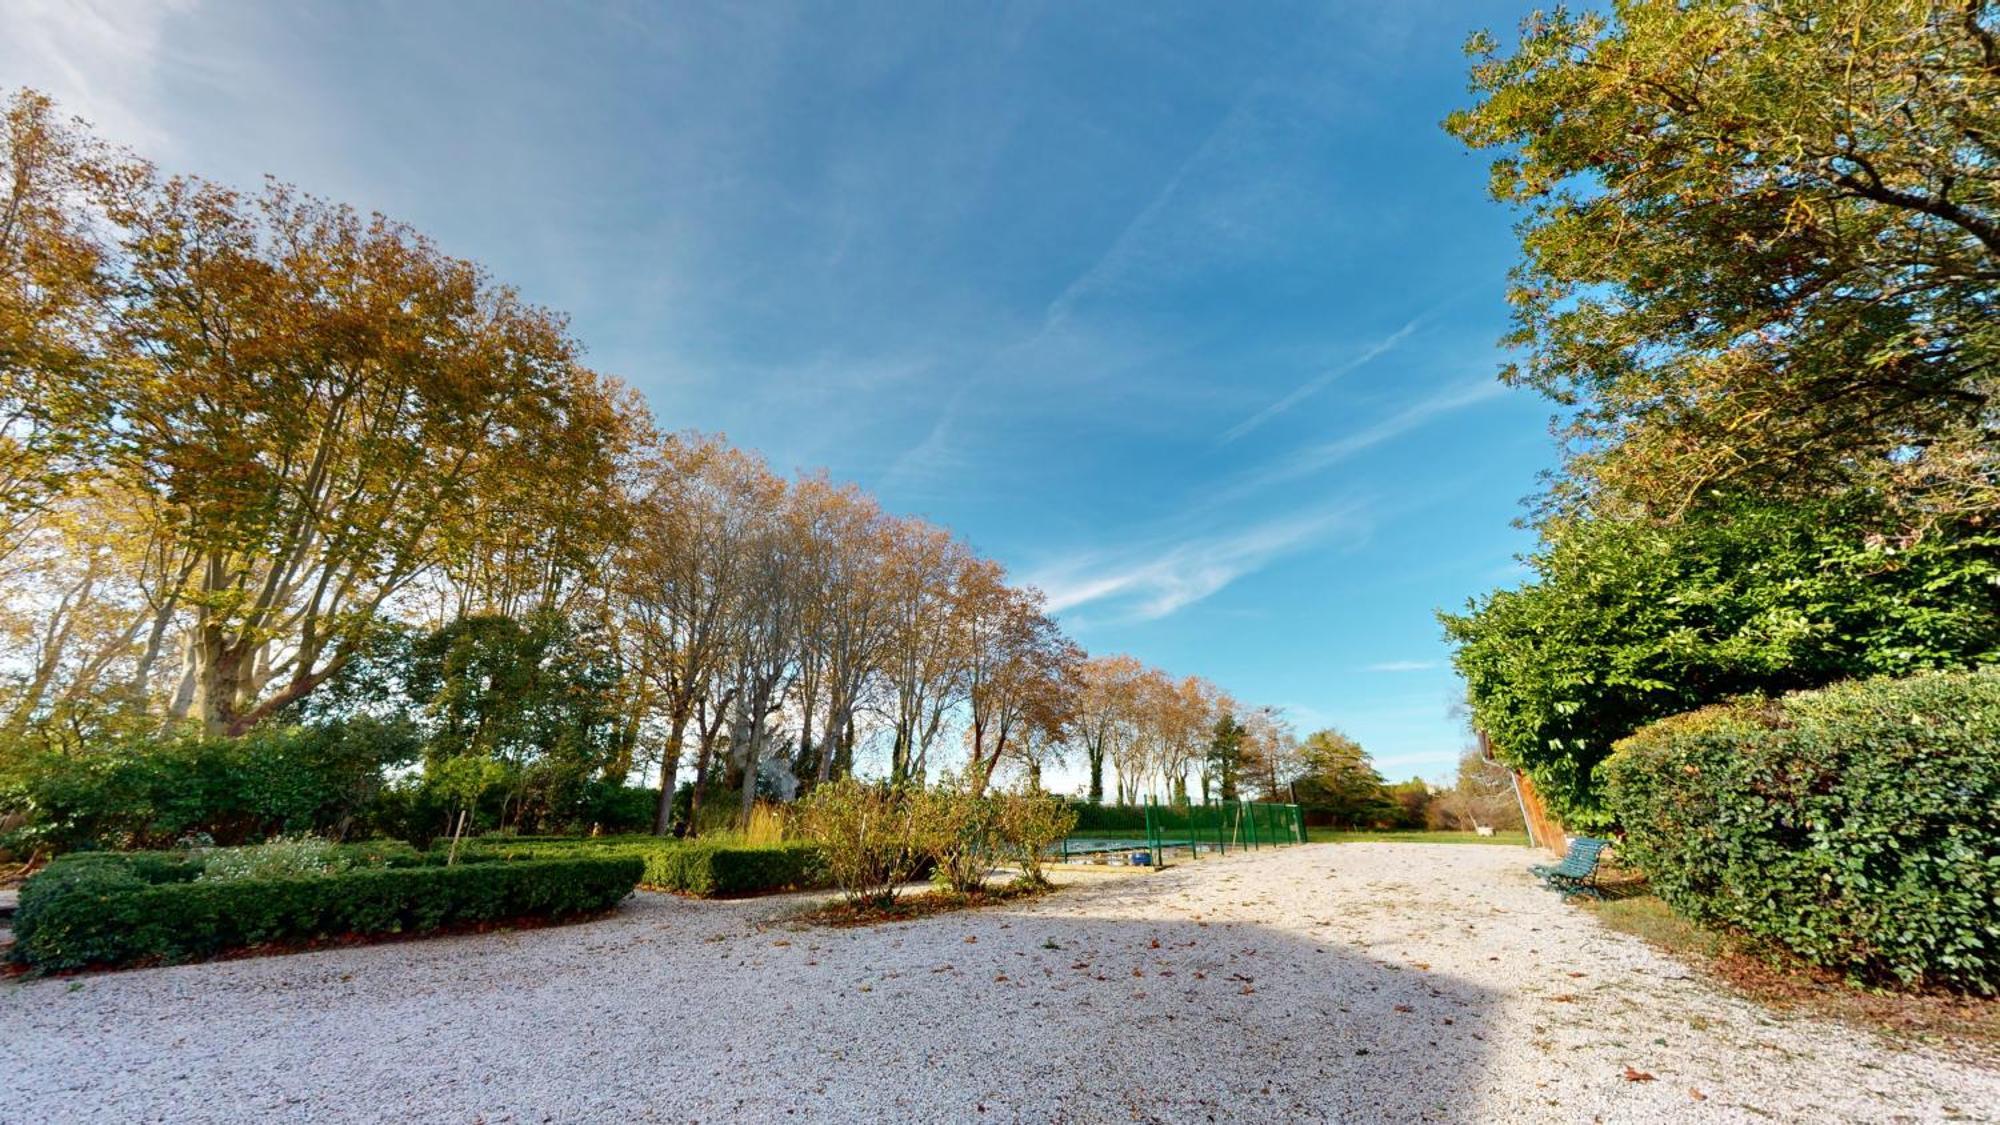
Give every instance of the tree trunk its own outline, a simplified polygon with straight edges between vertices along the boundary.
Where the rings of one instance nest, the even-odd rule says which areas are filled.
[[[748,725],[747,736],[744,741],[745,751],[738,817],[738,828],[748,829],[756,794],[757,774],[761,748],[763,721],[760,715],[752,719]]]
[[[654,835],[666,835],[671,827],[672,807],[675,787],[674,783],[682,751],[682,744],[688,720],[686,714],[676,714],[672,720],[667,743],[663,748],[659,791],[654,828]],[[696,797],[698,801],[699,786],[697,782]],[[698,766],[698,774],[704,771]]]

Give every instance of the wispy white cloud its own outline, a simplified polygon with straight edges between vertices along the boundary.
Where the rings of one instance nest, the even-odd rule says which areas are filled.
[[[1439,662],[1430,660],[1396,660],[1373,663],[1366,666],[1365,671],[1385,673],[1399,673],[1429,670],[1440,667]]]
[[[1301,385],[1256,413],[1224,431],[1217,440],[1217,445],[1225,445],[1236,440],[1316,394],[1338,378],[1362,367],[1399,346],[1419,327],[1428,313],[1410,320],[1395,332],[1371,345],[1362,352]]]
[[[170,61],[185,65],[195,61],[183,52],[169,57],[166,42],[171,21],[196,7],[192,0],[147,4],[116,3],[103,0],[12,0],[0,16],[8,31],[0,37],[0,71],[10,75],[9,82],[36,86],[57,99],[63,111],[90,119],[107,137],[155,156],[173,149],[175,139],[160,118],[152,94],[159,68]]]
[[[1028,582],[1046,592],[1051,610],[1060,611],[1095,604],[1109,604],[1127,620],[1142,621],[1163,618],[1215,594],[1239,578],[1256,571],[1280,557],[1320,541],[1339,530],[1358,530],[1365,525],[1359,504],[1347,503],[1311,514],[1286,516],[1229,531],[1202,533],[1178,539],[1157,539],[1117,550],[1085,552],[1056,562],[1026,576]]]
[[[1509,388],[1495,379],[1481,378],[1441,389],[1368,426],[1329,441],[1303,446],[1225,486],[1212,498],[1211,503],[1227,503],[1312,474],[1399,437],[1442,416],[1483,403],[1505,394]]]

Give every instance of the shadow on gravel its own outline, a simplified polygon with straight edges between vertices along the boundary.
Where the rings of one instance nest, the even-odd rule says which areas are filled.
[[[887,1117],[1039,1121],[1463,1121],[1475,1119],[1488,1043],[1497,1033],[1497,999],[1487,990],[1406,962],[1377,961],[1341,944],[1317,942],[1250,923],[1153,922],[1031,916],[1012,918],[1004,952],[982,945],[976,961],[937,947],[935,966],[912,957],[909,971],[837,1002],[864,1010],[838,1014],[833,1003],[815,1004],[831,1022],[895,1028],[920,1011],[921,1035],[855,1045],[875,1080],[816,1106],[823,1113],[845,1103]],[[926,1078],[884,1101],[882,1080],[898,1072]],[[849,1085],[837,1064],[819,1072],[829,1096]]]
[[[130,975],[76,995],[35,988],[0,1001],[30,1037],[0,1055],[17,1073],[24,1119],[208,1121],[310,1109],[315,1120],[977,1121],[981,1122],[1474,1121],[1498,1013],[1495,994],[1409,962],[1246,922],[1095,918],[1001,909],[863,929],[661,925],[662,914],[462,944],[437,959],[380,947],[255,965],[250,976],[274,999],[253,1005],[239,963]],[[1094,910],[1145,909],[1111,895]]]

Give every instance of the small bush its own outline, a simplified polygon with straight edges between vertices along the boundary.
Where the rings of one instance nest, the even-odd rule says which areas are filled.
[[[987,873],[993,868],[999,850],[998,813],[994,800],[965,791],[949,777],[934,788],[913,790],[906,798],[905,814],[910,818],[912,846],[935,862],[932,879],[941,889],[968,895],[983,889]]]
[[[2000,991],[2000,929],[1994,924],[2000,893],[2000,669],[1975,673],[1857,682],[1764,703],[1712,708],[1652,724],[1620,743],[1604,767],[1609,807],[1625,830],[1620,856],[1644,871],[1660,896],[1690,920],[1737,929],[1864,982],[1943,986],[1985,994]]]
[[[202,869],[200,880],[226,880],[260,878],[279,878],[338,874],[353,866],[350,859],[333,851],[333,845],[317,836],[279,837],[257,846],[214,850],[201,855]]]
[[[898,886],[910,878],[921,855],[913,838],[911,818],[898,794],[889,787],[865,784],[850,777],[819,784],[799,806],[799,828],[805,838],[818,845],[823,853],[827,875],[853,904],[883,905],[894,901]]]
[[[1002,855],[1020,869],[1022,882],[1032,887],[1048,883],[1040,862],[1045,854],[1074,830],[1078,817],[1074,808],[1060,798],[1038,791],[1024,790],[998,797],[998,830]]]
[[[300,943],[323,938],[429,932],[451,926],[529,918],[557,919],[608,910],[634,889],[644,865],[637,859],[609,856],[463,864],[450,867],[427,864],[360,868],[327,875],[201,880],[205,860],[159,853],[96,854],[62,857],[22,887],[12,957],[42,972],[148,961],[183,961],[268,943]]]

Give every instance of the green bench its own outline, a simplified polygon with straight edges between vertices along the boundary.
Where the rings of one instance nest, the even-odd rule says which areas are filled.
[[[1572,840],[1562,861],[1553,865],[1533,865],[1530,869],[1548,888],[1559,891],[1566,897],[1573,895],[1586,895],[1602,900],[1602,893],[1597,881],[1597,877],[1603,853],[1612,844],[1609,840],[1591,837],[1579,837]]]

